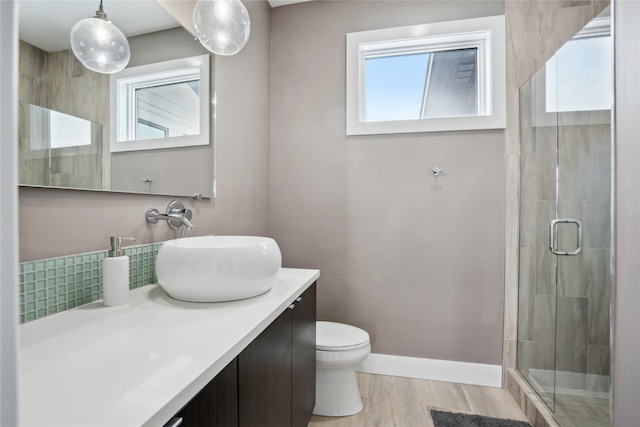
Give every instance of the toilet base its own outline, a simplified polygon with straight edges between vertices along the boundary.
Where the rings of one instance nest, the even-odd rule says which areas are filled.
[[[346,416],[356,414],[363,410],[363,406],[353,366],[348,368],[332,369],[317,369],[316,382],[316,403],[312,414],[323,416]]]

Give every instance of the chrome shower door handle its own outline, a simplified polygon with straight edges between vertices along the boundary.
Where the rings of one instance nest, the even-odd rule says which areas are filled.
[[[580,254],[582,249],[582,225],[580,221],[576,219],[568,218],[558,218],[551,221],[549,227],[549,247],[552,253],[556,255],[569,256],[574,256]],[[577,227],[577,247],[574,251],[570,252],[558,251],[557,246],[557,242],[555,234],[557,224],[575,224]]]

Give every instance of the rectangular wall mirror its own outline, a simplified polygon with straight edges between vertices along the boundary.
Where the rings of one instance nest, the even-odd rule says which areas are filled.
[[[76,22],[95,14],[99,1],[75,0],[46,1],[21,0],[19,7],[19,60],[19,184],[28,186],[202,197],[214,197],[213,110],[213,58],[160,4],[150,0],[104,2],[104,7],[109,19],[128,37],[132,59],[123,71],[112,75],[95,73],[82,66],[70,49],[69,34]]]

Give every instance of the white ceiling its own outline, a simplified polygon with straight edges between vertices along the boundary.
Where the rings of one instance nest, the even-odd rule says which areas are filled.
[[[99,0],[19,0],[19,31],[20,39],[49,52],[70,49],[69,34],[75,23],[82,19],[94,16],[99,4]],[[103,6],[108,18],[128,37],[177,27],[181,26],[175,19],[153,0],[105,0]]]
[[[39,48],[49,52],[70,49],[69,35],[72,28],[79,20],[94,16],[99,4],[99,0],[19,0],[19,27],[20,39]],[[105,0],[103,3],[105,12],[110,20],[128,37],[177,27],[181,26],[175,19],[153,0]],[[304,2],[312,0],[268,0],[271,7],[275,7]]]

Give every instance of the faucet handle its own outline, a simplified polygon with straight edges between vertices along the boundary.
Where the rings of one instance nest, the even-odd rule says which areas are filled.
[[[187,221],[189,224],[183,222],[181,229],[181,236],[185,235],[186,231],[190,230],[194,227],[193,226],[190,222],[193,216],[192,210],[187,208],[188,209],[182,209],[181,214]]]
[[[193,214],[191,210],[185,207],[181,202],[177,200],[172,200],[169,204],[166,211],[168,215],[174,216],[178,215],[184,218],[189,222],[192,218]],[[173,219],[168,221],[169,225],[174,229],[177,229],[182,226],[182,231],[184,236],[184,230],[194,228],[186,224],[180,219]]]
[[[168,205],[166,210],[166,214],[169,215],[184,215],[184,213],[187,209],[185,207],[181,202],[177,200],[172,200]]]
[[[148,224],[153,225],[157,224],[160,219],[165,220],[172,229],[176,230],[180,227],[183,227],[182,232],[183,236],[186,230],[191,230],[194,226],[190,221],[193,216],[193,214],[191,210],[184,207],[184,206],[179,200],[172,200],[167,207],[166,214],[161,214],[156,208],[149,209],[146,214],[146,220]]]

